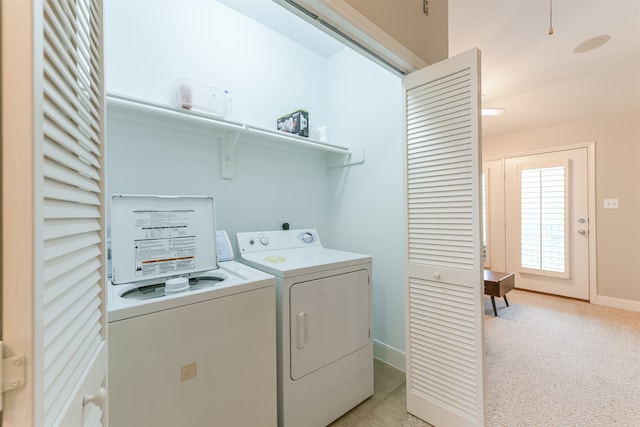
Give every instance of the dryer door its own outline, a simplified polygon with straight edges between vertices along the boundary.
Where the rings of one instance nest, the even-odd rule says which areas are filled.
[[[371,297],[368,272],[366,269],[294,284],[290,289],[290,324],[291,380],[297,380],[337,360],[366,346],[370,340],[370,317]]]

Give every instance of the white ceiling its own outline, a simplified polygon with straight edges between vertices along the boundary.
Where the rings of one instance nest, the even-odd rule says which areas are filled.
[[[547,127],[587,117],[610,115],[640,109],[640,0],[551,0],[554,35],[548,35],[550,20],[550,0],[449,0],[449,56],[477,47],[482,51],[482,78],[483,108],[507,108],[503,116],[483,117],[483,136],[487,138],[537,128]],[[269,0],[218,0],[223,3],[289,37],[327,57],[341,48],[341,44],[303,20],[291,20],[291,13]],[[597,49],[579,54],[572,52],[577,45],[590,38],[599,35],[610,35],[610,41]]]
[[[302,19],[296,17],[289,11],[272,0],[218,0],[218,2],[225,5],[262,24],[296,42],[327,58],[334,54],[345,47],[342,42],[329,35]]]
[[[504,107],[507,111],[503,116],[491,117],[485,116],[483,120],[483,134],[485,138],[536,128],[547,127],[582,118],[615,114],[640,108],[640,0],[552,0],[553,35],[549,35],[550,0],[449,0],[449,52],[451,56],[476,46],[482,51],[482,87],[484,107]],[[573,49],[586,39],[603,34],[611,36],[610,41],[599,48],[585,53],[574,53]]]

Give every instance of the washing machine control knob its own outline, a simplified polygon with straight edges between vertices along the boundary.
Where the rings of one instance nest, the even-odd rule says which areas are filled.
[[[308,232],[305,232],[302,236],[301,238],[303,242],[307,243],[311,243],[314,241],[314,237],[312,233]]]
[[[269,243],[269,237],[267,236],[262,236],[260,239],[260,243],[265,246],[267,246]]]

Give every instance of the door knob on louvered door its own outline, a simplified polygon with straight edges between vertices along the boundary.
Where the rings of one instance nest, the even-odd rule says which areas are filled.
[[[100,387],[98,391],[93,395],[85,395],[83,399],[83,406],[87,406],[90,402],[97,406],[102,406],[106,399],[106,392],[105,388],[101,387]]]

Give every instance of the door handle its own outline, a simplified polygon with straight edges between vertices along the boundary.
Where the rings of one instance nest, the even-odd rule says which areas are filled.
[[[308,340],[308,315],[304,312],[299,312],[297,315],[297,335],[296,333],[297,339],[297,349],[299,350],[303,349],[305,345]]]
[[[586,234],[586,230],[582,229],[578,230],[578,232],[580,235],[584,235]]]
[[[84,395],[83,400],[83,406],[87,406],[89,403],[93,403],[94,405],[102,407],[106,399],[106,390],[104,387],[100,387],[96,393],[92,395]]]

